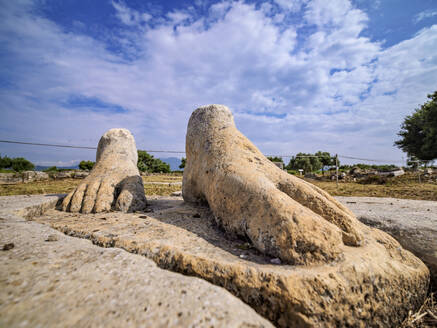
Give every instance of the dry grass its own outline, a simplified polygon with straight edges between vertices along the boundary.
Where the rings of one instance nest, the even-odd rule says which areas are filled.
[[[182,175],[176,175],[164,174],[160,174],[162,175],[157,175],[143,176],[143,181],[146,182],[170,182],[168,183],[177,182],[181,182],[182,180]]]
[[[0,196],[21,195],[44,194],[50,194],[67,193],[75,189],[78,184],[84,180],[81,179],[65,179],[61,180],[52,180],[24,183],[5,185],[0,185]],[[145,189],[146,195],[163,195],[161,196],[169,195],[175,191],[181,190],[181,185],[157,185],[147,184],[147,182],[169,182],[169,183],[182,181],[182,176],[172,176],[165,175],[161,176],[147,176],[142,178],[145,183]]]
[[[414,313],[411,311],[400,327],[403,328],[424,328],[437,327],[437,301],[434,293],[430,293],[430,294],[418,311]]]
[[[312,180],[306,180],[312,183],[323,189],[334,196],[346,196],[369,197],[388,197],[404,199],[430,200],[437,201],[437,184],[433,183],[423,183],[411,182],[380,185],[364,185],[356,183],[339,183],[338,189],[335,182],[324,182]]]
[[[73,190],[83,180],[79,179],[65,179],[61,180],[54,180],[40,181],[28,183],[24,183],[5,185],[0,185],[0,196],[19,195],[46,194],[68,193]]]
[[[383,185],[379,185],[369,184],[365,185],[352,182],[348,183],[340,182],[338,189],[335,182],[325,182],[313,180],[307,180],[335,196],[357,196],[380,197],[389,197],[405,199],[416,199],[437,201],[437,184],[429,182],[419,184],[416,177],[406,175],[395,179]],[[28,183],[24,184],[4,185],[0,185],[0,196],[13,195],[47,194],[56,193],[67,193],[74,189],[82,180],[78,179],[67,179],[63,180],[52,180]],[[144,176],[143,179],[145,186],[146,195],[168,195],[175,191],[180,190],[182,186],[174,185],[153,185],[147,183],[154,182],[162,182],[173,183],[182,181],[182,175],[165,174],[157,175]]]

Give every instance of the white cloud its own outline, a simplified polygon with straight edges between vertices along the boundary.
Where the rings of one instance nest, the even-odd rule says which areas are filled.
[[[297,12],[300,11],[303,5],[309,1],[306,0],[274,0],[275,3],[283,9],[293,12]]]
[[[315,1],[291,9],[305,18],[292,26],[275,16],[287,14],[283,11],[274,15],[264,6],[257,7],[243,2],[224,1],[211,6],[207,17],[198,17],[195,12],[188,10],[173,11],[155,19],[120,2],[112,2],[117,16],[127,27],[116,40],[121,52],[135,55],[128,59],[108,50],[105,44],[86,35],[64,31],[51,21],[35,15],[29,8],[11,4],[0,16],[0,40],[7,52],[0,72],[10,83],[10,87],[0,89],[2,115],[7,123],[0,123],[0,137],[17,137],[38,141],[95,145],[105,130],[114,127],[125,127],[131,130],[141,148],[166,149],[184,149],[185,130],[190,113],[198,106],[210,103],[224,103],[233,110],[239,128],[265,152],[276,153],[324,150],[363,157],[400,158],[401,153],[391,146],[402,118],[420,103],[424,102],[437,73],[437,60],[434,54],[437,47],[436,26],[425,29],[411,39],[384,50],[360,34],[368,23],[368,17],[345,0]],[[67,104],[71,96],[82,96],[123,107],[126,113],[91,107],[73,108]],[[46,160],[51,156],[57,160],[70,161],[81,157],[70,151],[45,150],[40,153],[32,151],[32,156]],[[313,26],[309,33],[304,26]]]
[[[437,10],[426,10],[421,12],[416,15],[415,15],[414,19],[414,23],[417,23],[425,19],[431,18],[435,16],[437,16]]]
[[[148,21],[153,17],[148,13],[141,13],[128,7],[122,2],[120,2],[112,1],[112,4],[116,11],[117,18],[118,17],[121,21],[121,22],[129,26],[134,26]]]

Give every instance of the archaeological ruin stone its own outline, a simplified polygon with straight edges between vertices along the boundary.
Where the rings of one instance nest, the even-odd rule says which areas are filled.
[[[343,245],[359,246],[363,238],[359,223],[351,211],[321,189],[281,170],[269,160],[243,135],[236,129],[232,114],[227,107],[220,105],[212,105],[199,108],[193,112],[189,121],[186,139],[187,164],[184,171],[183,184],[183,197],[185,201],[195,203],[207,202],[217,221],[228,233],[248,238],[259,251],[268,255],[280,258],[284,263],[297,264],[322,263],[341,258]]]
[[[130,212],[146,208],[146,199],[142,180],[137,167],[138,156],[134,138],[128,130],[124,129],[111,129],[104,134],[100,140],[97,149],[96,162],[91,172],[75,190],[66,196],[62,204],[62,210],[67,211],[84,213],[109,211],[113,209],[125,212]]]
[[[426,297],[429,277],[427,268],[421,261],[396,243],[389,244],[390,240],[384,232],[363,225],[363,244],[359,247],[344,247],[344,255],[340,260],[316,265],[288,265],[280,262],[275,258],[263,255],[244,240],[229,238],[223,230],[218,227],[209,208],[184,202],[181,197],[171,196],[148,196],[149,208],[148,213],[126,213],[116,212],[100,214],[88,214],[61,212],[53,209],[43,211],[32,208],[19,215],[35,221],[46,224],[68,235],[89,239],[96,245],[113,248],[120,248],[129,252],[142,255],[156,262],[162,268],[201,278],[224,288],[242,300],[278,327],[398,327],[410,311],[416,311]]]

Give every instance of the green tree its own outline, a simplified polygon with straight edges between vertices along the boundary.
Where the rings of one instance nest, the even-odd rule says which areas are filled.
[[[319,151],[314,155],[318,156],[319,159],[322,164],[321,170],[322,168],[322,173],[324,176],[324,167],[327,166],[332,166],[336,164],[335,161],[335,157],[332,157],[329,152],[325,152]]]
[[[282,162],[283,164],[283,159],[280,157],[274,156],[276,157],[268,156],[267,157],[268,159],[273,162]]]
[[[27,159],[20,157],[16,158],[13,158],[11,161],[11,166],[14,171],[18,172],[32,170],[34,169],[34,164],[27,160]]]
[[[3,169],[10,168],[12,164],[12,160],[8,157],[7,156],[1,157],[1,154],[0,156],[0,169]]]
[[[95,163],[96,162],[90,161],[81,161],[79,164],[79,168],[82,170],[91,170],[93,167]]]
[[[404,121],[398,134],[401,138],[401,139],[395,142],[395,145],[403,151],[407,153],[409,157],[415,157],[420,160],[425,161],[430,161],[437,158],[437,91],[430,95],[428,95],[429,101],[426,102],[411,115],[407,116]]]
[[[50,167],[49,167],[43,170],[43,172],[58,172],[59,170],[56,166],[52,166]]]
[[[186,158],[182,157],[181,160],[181,164],[179,166],[180,170],[181,169],[185,168],[186,162]]]
[[[306,173],[320,170],[322,167],[322,163],[318,157],[311,154],[302,153],[298,153],[296,156],[291,158],[289,163],[286,168],[290,170],[296,170],[303,169]]]
[[[143,172],[156,173],[169,173],[170,171],[170,165],[156,158],[145,151],[139,150],[138,151],[138,160],[137,165],[139,170]]]

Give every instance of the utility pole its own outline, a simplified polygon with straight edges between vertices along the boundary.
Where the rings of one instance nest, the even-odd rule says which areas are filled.
[[[338,177],[339,173],[338,160],[338,154],[335,155],[336,169],[336,186],[338,189]]]

